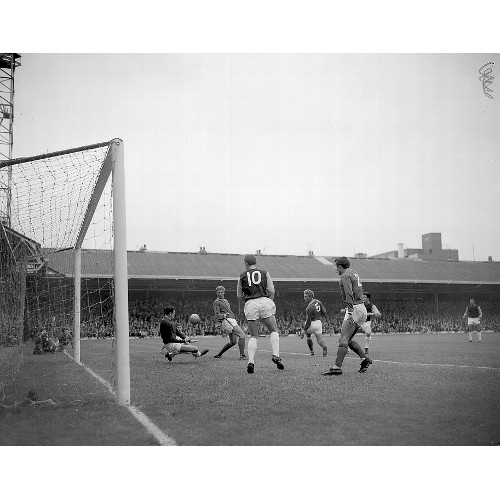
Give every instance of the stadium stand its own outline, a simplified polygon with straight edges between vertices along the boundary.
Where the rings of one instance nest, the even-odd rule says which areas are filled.
[[[500,289],[500,262],[440,262],[397,259],[352,258],[351,265],[361,276],[365,289],[373,294],[373,300],[383,312],[383,317],[374,326],[374,332],[463,331],[461,319],[467,301],[473,295],[486,311],[483,326],[487,329],[500,330],[500,306],[498,300]],[[243,270],[243,255],[236,254],[130,251],[128,255],[130,334],[137,337],[156,335],[164,303],[170,302],[177,306],[179,323],[186,328],[188,315],[196,311],[203,319],[195,334],[219,334],[218,326],[213,319],[212,308],[215,286],[223,282],[228,292],[228,298],[243,325],[242,304],[238,304],[235,294],[237,278]],[[332,334],[339,332],[342,316],[338,312],[342,307],[333,257],[272,256],[262,255],[258,257],[259,265],[270,272],[277,289],[277,317],[282,334],[292,334],[298,331],[303,320],[304,308],[301,292],[306,288],[313,288],[327,306],[328,314],[325,320],[325,332]],[[82,250],[82,274],[85,289],[106,290],[102,283],[111,276],[112,262],[110,252],[95,250]],[[91,305],[82,321],[82,336],[99,337],[111,335],[111,325],[100,322],[102,301],[96,301],[95,306]],[[48,264],[57,279],[72,279],[73,273],[68,252],[58,252]],[[95,251],[101,254],[99,259],[95,259]]]

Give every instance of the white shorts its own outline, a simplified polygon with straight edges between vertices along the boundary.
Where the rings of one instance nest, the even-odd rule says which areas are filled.
[[[276,307],[274,302],[270,298],[266,297],[258,297],[258,298],[247,300],[244,307],[244,312],[246,320],[249,321],[268,318],[276,313]]]
[[[322,324],[321,320],[313,320],[315,321],[311,321],[310,327],[308,328],[307,333],[312,334],[319,335],[317,334],[322,334]]]
[[[480,321],[479,318],[468,318],[468,326],[480,325]]]
[[[351,315],[353,320],[358,326],[362,326],[366,322],[367,318],[367,313],[365,305],[363,304],[357,304],[353,305],[353,309],[352,313],[346,309],[344,320],[348,320]]]
[[[362,331],[366,334],[371,334],[372,332],[371,325],[371,321],[367,321],[361,325],[361,327]]]
[[[226,318],[221,322],[221,326],[223,330],[229,334],[233,333],[239,337],[241,337],[241,334],[233,330],[234,327],[237,326],[237,321],[233,318]]]
[[[181,352],[181,348],[182,344],[180,343],[167,343],[169,344],[164,344],[165,348],[170,352],[177,354]]]

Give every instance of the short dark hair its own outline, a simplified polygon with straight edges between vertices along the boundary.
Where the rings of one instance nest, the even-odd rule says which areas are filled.
[[[256,263],[256,258],[255,256],[251,254],[246,254],[244,258],[244,262],[248,264],[249,265],[255,265]]]
[[[344,268],[345,269],[349,268],[350,266],[350,262],[348,258],[346,257],[340,257],[335,259],[335,264]]]
[[[164,307],[164,314],[167,315],[168,315],[175,311],[175,307],[172,305],[169,304]]]
[[[366,295],[369,301],[370,299],[371,301],[371,294],[366,292],[363,292],[363,295]]]

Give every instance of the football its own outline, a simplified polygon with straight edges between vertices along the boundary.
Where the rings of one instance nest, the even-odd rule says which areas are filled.
[[[189,322],[193,324],[197,324],[201,321],[199,315],[195,314],[191,314],[191,316],[189,318]]]

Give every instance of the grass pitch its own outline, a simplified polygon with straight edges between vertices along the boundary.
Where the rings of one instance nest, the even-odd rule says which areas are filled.
[[[315,342],[316,356],[310,355],[305,341],[293,336],[280,338],[280,353],[286,368],[280,372],[272,362],[269,338],[259,338],[254,374],[246,374],[246,361],[239,361],[237,345],[228,351],[219,359],[212,358],[228,339],[199,337],[197,346],[211,349],[207,356],[197,359],[188,354],[177,355],[171,363],[159,352],[162,346],[161,339],[130,339],[131,378],[131,401],[158,427],[179,445],[224,446],[334,446],[409,445],[420,446],[497,445],[500,441],[500,334],[483,332],[483,342],[468,343],[466,334],[378,335],[372,337],[370,355],[374,361],[366,373],[358,373],[359,358],[350,352],[343,365],[343,376],[321,376],[334,362],[339,336],[325,337],[329,352],[325,359]],[[155,441],[129,413],[115,404],[111,398],[94,390],[95,397],[83,402],[37,408],[0,409],[0,444],[89,444],[153,445]],[[83,363],[109,382],[115,377],[110,341],[82,341],[81,359]],[[54,420],[59,422],[58,439],[48,433],[42,441],[39,434],[30,430],[39,418],[50,429]],[[75,363],[62,353],[38,357],[37,362],[61,362],[68,371],[75,371]],[[115,429],[107,441],[90,432],[97,424],[105,435],[107,429]],[[364,346],[364,335],[356,335],[358,342]],[[81,378],[91,377],[80,366]]]

